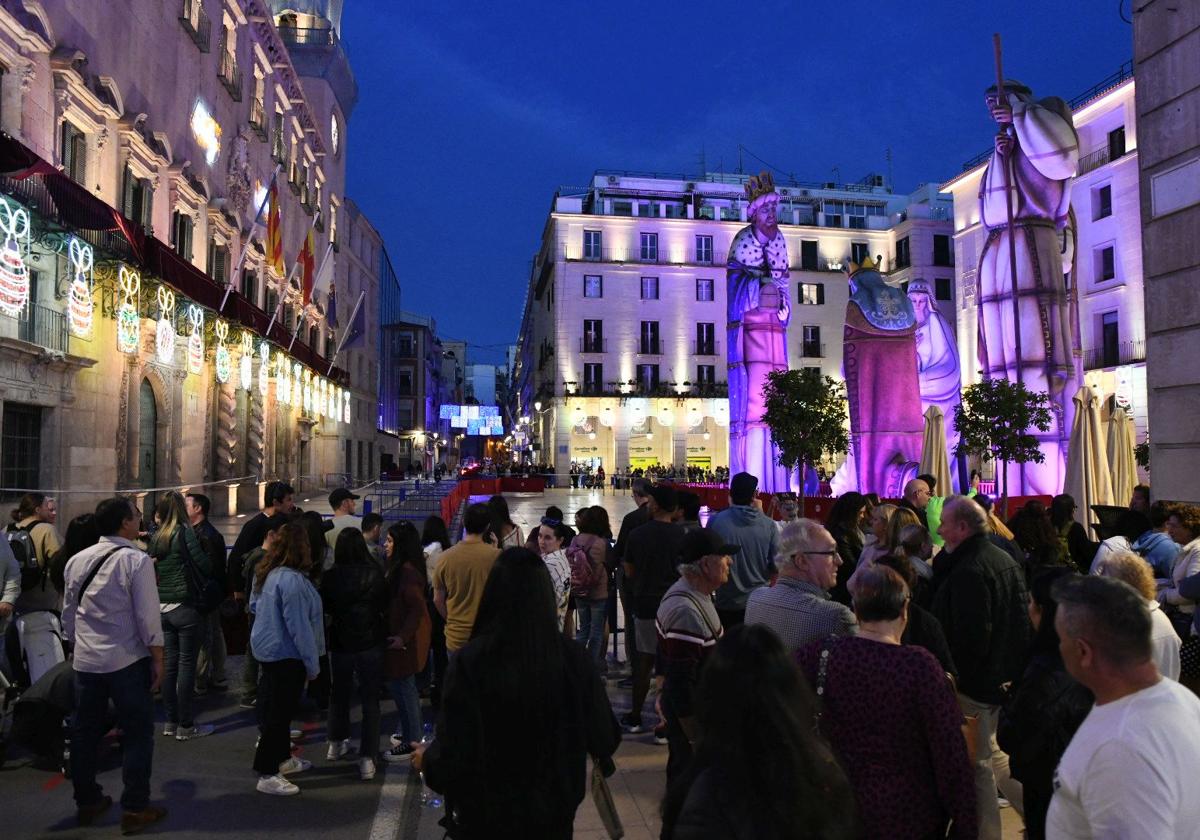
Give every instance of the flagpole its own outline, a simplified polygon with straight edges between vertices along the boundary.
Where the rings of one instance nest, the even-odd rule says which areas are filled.
[[[351,313],[347,322],[347,326],[330,360],[330,366],[326,376],[331,375],[337,357],[343,348],[352,326],[365,299],[365,289],[360,294],[355,306]]]
[[[279,304],[274,312],[267,330],[267,337],[269,338],[270,332],[286,299],[286,295],[290,287],[290,284],[299,266],[299,261],[297,260],[289,271],[284,281],[281,291]],[[314,230],[320,215],[319,211],[314,214],[313,221],[310,226],[310,230],[306,232],[306,236]]]
[[[287,349],[287,353],[290,354],[298,335],[298,329],[303,319],[307,307],[304,307],[299,314],[296,323],[293,328],[293,333],[291,341]]]
[[[238,260],[230,274],[230,280],[227,284],[221,303],[217,311],[219,315],[222,311],[233,288],[232,278],[241,270],[250,245],[254,229],[258,224],[263,212],[269,201],[271,187],[275,184],[278,175],[281,170],[281,164],[277,163],[263,199],[258,208],[255,216],[251,224],[250,231],[242,247]]]

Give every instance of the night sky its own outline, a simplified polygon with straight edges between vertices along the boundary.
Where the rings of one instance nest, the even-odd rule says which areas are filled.
[[[537,250],[553,194],[560,185],[585,185],[596,168],[696,174],[703,151],[709,171],[737,171],[739,143],[747,173],[769,166],[805,181],[856,181],[870,172],[891,174],[898,192],[951,178],[966,160],[989,146],[994,130],[982,102],[982,90],[995,80],[991,34],[1002,33],[1006,75],[1029,84],[1037,96],[1075,97],[1132,58],[1128,0],[1058,0],[1054,3],[1002,2],[724,2],[683,0],[424,3],[390,0],[347,0],[342,35],[359,87],[359,102],[349,125],[348,192],[380,230],[401,282],[404,308],[435,316],[442,336],[469,340],[471,362],[499,363],[519,328],[530,260]]]

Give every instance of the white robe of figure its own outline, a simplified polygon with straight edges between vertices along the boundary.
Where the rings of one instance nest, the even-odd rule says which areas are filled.
[[[1068,296],[1063,275],[1072,259],[1069,230],[1070,182],[1078,161],[1078,140],[1067,105],[1056,97],[1036,102],[1014,93],[1006,95],[1012,108],[1015,143],[1008,157],[1012,194],[1022,348],[1021,379],[1030,390],[1049,393],[1055,419],[1050,432],[1038,435],[1046,463],[1025,465],[1023,485],[1019,479],[1023,471],[1014,466],[1010,474],[1010,493],[1055,494],[1061,492],[1065,463],[1065,444],[1071,425],[1072,381],[1076,376]],[[1005,194],[1004,159],[994,151],[980,187],[981,219],[990,233],[981,255],[978,274],[979,356],[984,377],[1017,380],[1009,248]]]
[[[947,446],[952,474],[956,473],[954,452],[958,439],[954,412],[961,400],[961,381],[959,357],[954,330],[937,307],[934,298],[922,292],[926,299],[924,321],[920,307],[916,307],[918,326],[916,337],[919,387],[923,413],[931,406],[937,406],[944,414]],[[910,290],[910,299],[915,296]]]

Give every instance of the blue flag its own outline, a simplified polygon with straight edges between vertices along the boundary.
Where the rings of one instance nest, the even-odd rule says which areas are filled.
[[[365,342],[366,332],[366,313],[363,305],[365,298],[365,289],[360,295],[352,312],[346,329],[337,348],[337,353],[344,349],[362,346]]]
[[[335,286],[331,283],[329,290],[328,297],[326,320],[329,327],[336,329],[338,325],[336,305],[336,293]]]

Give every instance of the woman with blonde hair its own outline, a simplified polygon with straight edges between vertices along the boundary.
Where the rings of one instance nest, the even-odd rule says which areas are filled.
[[[1178,682],[1180,675],[1180,638],[1156,599],[1157,588],[1151,567],[1144,558],[1129,550],[1109,552],[1098,562],[1095,574],[1120,580],[1133,587],[1146,602],[1152,618],[1151,641],[1153,657],[1161,674]]]
[[[857,567],[867,565],[878,557],[885,555],[890,551],[888,540],[891,522],[898,508],[894,505],[884,503],[874,507],[867,520],[868,533],[864,542],[864,546],[857,560]]]

